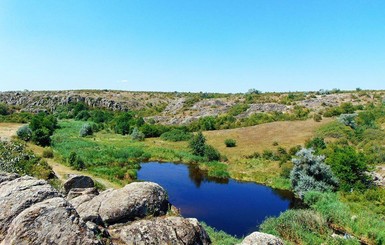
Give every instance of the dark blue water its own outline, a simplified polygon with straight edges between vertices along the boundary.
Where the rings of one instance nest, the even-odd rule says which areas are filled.
[[[266,186],[253,183],[240,182],[230,179],[217,179],[209,178],[201,171],[195,167],[190,165],[167,163],[142,163],[142,167],[138,173],[138,179],[155,182],[161,185],[167,190],[169,197],[169,201],[179,209],[184,217],[194,217],[217,229],[239,237],[247,235],[258,229],[258,227],[266,217],[277,216],[282,212],[293,206],[294,198],[290,192],[275,190]]]

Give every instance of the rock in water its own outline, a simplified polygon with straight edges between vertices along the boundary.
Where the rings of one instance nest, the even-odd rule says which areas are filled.
[[[55,197],[36,204],[26,209],[17,216],[12,222],[8,229],[7,234],[1,244],[29,244],[33,245],[48,244],[99,244],[92,233],[80,219],[76,211],[64,198]]]
[[[258,232],[254,232],[246,237],[240,245],[284,245],[283,241],[280,239],[272,235],[264,233]]]
[[[211,244],[210,238],[205,231],[200,225],[196,219],[187,219],[180,217],[158,217],[148,220],[144,220],[136,221],[130,224],[110,230],[110,234],[114,241],[115,241],[119,244],[152,244],[195,245],[202,245]]]
[[[65,193],[68,193],[71,189],[76,188],[90,188],[94,187],[94,182],[90,177],[81,175],[75,175],[67,180],[63,185],[63,186]]]

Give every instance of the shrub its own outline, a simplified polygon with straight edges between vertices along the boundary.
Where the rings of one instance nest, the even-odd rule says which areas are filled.
[[[226,139],[224,143],[225,143],[226,147],[235,147],[236,145],[236,140],[232,139]]]
[[[32,136],[32,132],[28,125],[25,125],[21,127],[17,130],[17,136],[21,139],[25,141],[29,141],[30,140]]]
[[[204,154],[204,155],[208,160],[209,161],[216,161],[220,160],[221,155],[220,154],[213,146],[209,145],[205,145]]]
[[[15,172],[24,175],[26,174],[45,179],[53,178],[55,176],[53,172],[51,167],[42,159],[26,149],[26,144],[19,142],[0,141],[0,171],[11,172]]]
[[[142,141],[145,139],[145,135],[140,131],[139,130],[136,126],[131,134],[131,137],[133,140]]]
[[[32,137],[32,141],[41,146],[49,146],[51,141],[50,136],[51,136],[50,132],[47,128],[43,127],[45,128],[40,128],[34,131],[33,130]]]
[[[337,186],[337,180],[334,176],[329,166],[324,163],[325,156],[317,156],[313,155],[314,150],[304,148],[295,155],[298,157],[292,160],[294,166],[290,174],[290,180],[295,193],[302,199],[304,195],[307,191],[317,190],[315,191],[329,191],[334,190]]]
[[[356,152],[354,148],[350,146],[344,146],[342,147],[338,146],[334,146],[326,161],[331,167],[334,173],[338,178],[340,182],[340,188],[345,191],[348,191],[352,188],[359,189],[363,189],[367,186],[369,178],[366,173],[369,169],[366,160],[365,156],[361,153]]]
[[[357,118],[357,114],[353,113],[355,114],[342,114],[338,117],[338,121],[342,123],[346,126],[348,126],[352,128],[353,129],[354,129],[358,126],[357,125],[355,121],[356,116]]]
[[[80,133],[80,137],[84,137],[90,135],[94,134],[93,133],[93,132],[92,128],[90,124],[84,124],[80,130],[79,135]]]
[[[198,132],[197,134],[193,136],[189,142],[189,146],[193,154],[199,156],[204,156],[205,154],[205,144],[206,140],[202,133],[203,132]]]
[[[3,103],[0,103],[0,115],[6,115],[10,114],[10,111],[7,105]]]
[[[77,170],[81,170],[85,168],[85,164],[83,160],[78,156],[77,155],[75,152],[71,152],[69,158],[68,157],[68,162],[72,168],[76,169]]]
[[[173,129],[173,130],[163,133],[160,137],[162,140],[175,142],[182,141],[186,141],[191,139],[192,135],[191,133],[183,131],[184,130],[177,129]]]
[[[45,148],[43,151],[42,156],[45,158],[53,158],[54,154],[53,156],[53,150],[50,148]]]
[[[318,122],[322,121],[322,115],[317,113],[318,114],[314,114],[313,116],[313,120],[316,122]]]
[[[80,111],[78,114],[77,114],[75,118],[76,120],[87,121],[91,116],[89,112],[85,110]]]
[[[319,152],[321,150],[326,148],[326,144],[323,138],[319,137],[316,137],[306,142],[305,146],[307,147],[305,148],[311,148],[315,150],[315,152]]]

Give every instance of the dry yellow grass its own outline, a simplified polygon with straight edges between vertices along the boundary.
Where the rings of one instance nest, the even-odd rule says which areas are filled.
[[[14,123],[0,123],[0,138],[3,140],[10,140],[12,136],[15,136],[16,134],[17,129],[23,125],[24,124]]]
[[[316,130],[321,126],[333,120],[334,119],[325,118],[320,122],[316,122],[311,119],[304,121],[288,121],[268,123],[249,127],[225,130],[211,131],[204,132],[208,144],[212,145],[229,158],[230,162],[239,159],[244,158],[245,155],[249,155],[255,152],[261,152],[266,149],[276,149],[277,146],[272,146],[275,141],[282,147],[287,148],[287,149],[296,145],[302,145],[308,139],[314,136]],[[225,146],[224,141],[229,138],[235,139],[237,143],[237,147],[229,148]]]

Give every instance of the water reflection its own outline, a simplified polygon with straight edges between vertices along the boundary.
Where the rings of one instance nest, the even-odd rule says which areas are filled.
[[[227,178],[221,178],[211,177],[207,175],[207,172],[200,170],[197,166],[193,165],[188,165],[189,176],[190,180],[192,180],[196,187],[198,188],[201,186],[202,182],[212,182],[220,184],[227,184],[229,183],[229,179]]]
[[[167,190],[170,202],[181,210],[181,214],[185,217],[194,217],[219,230],[223,230],[228,233],[239,237],[247,235],[256,230],[266,217],[277,216],[282,212],[297,205],[292,193],[287,191],[277,190],[259,184],[247,182],[241,182],[231,179],[222,179],[209,177],[206,173],[200,170],[195,166],[191,165],[167,163],[144,163],[138,173],[138,179],[143,180],[156,182],[162,186]]]

